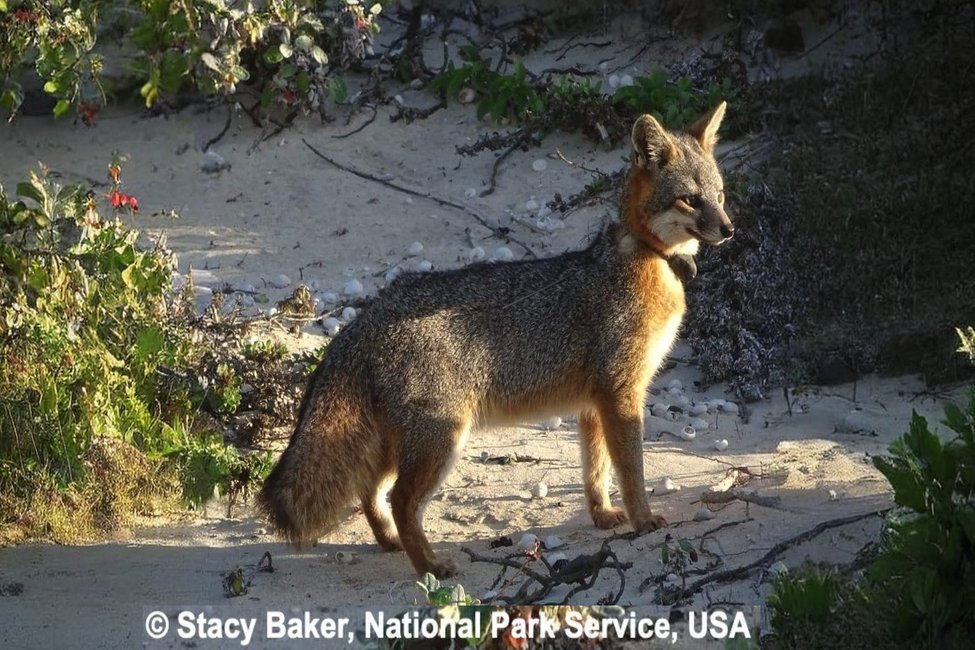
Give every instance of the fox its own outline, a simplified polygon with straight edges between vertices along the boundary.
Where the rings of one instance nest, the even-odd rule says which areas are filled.
[[[727,104],[722,102],[682,131],[669,131],[648,113],[635,120],[630,135],[631,157],[617,217],[601,228],[586,248],[539,259],[477,263],[459,269],[402,275],[384,288],[366,310],[331,341],[309,380],[290,442],[262,486],[257,502],[273,528],[290,543],[300,546],[333,529],[350,506],[358,502],[381,550],[404,550],[418,575],[455,576],[459,567],[452,558],[434,553],[422,527],[422,506],[450,472],[473,432],[486,427],[577,411],[585,498],[593,524],[607,530],[628,523],[640,534],[666,526],[665,518],[652,512],[645,486],[643,452],[645,398],[652,379],[674,344],[687,304],[676,259],[693,259],[701,243],[717,247],[732,237],[735,229],[724,207],[724,185],[713,151]],[[612,505],[608,485],[614,468],[623,508]]]

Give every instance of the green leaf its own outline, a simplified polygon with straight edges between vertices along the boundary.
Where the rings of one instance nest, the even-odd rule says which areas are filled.
[[[212,70],[219,72],[221,71],[221,66],[219,61],[212,53],[208,52],[201,53],[200,60],[204,65]]]
[[[16,187],[16,192],[19,197],[28,198],[34,201],[39,205],[43,205],[45,201],[45,198],[41,187],[31,182],[19,182]]]
[[[66,99],[60,99],[56,104],[53,110],[54,117],[60,117],[64,115],[70,109],[71,105],[70,101]]]
[[[293,53],[293,49],[291,45],[286,43],[280,43],[278,46],[278,50],[283,58],[290,58]]]
[[[335,102],[340,104],[346,102],[348,98],[348,89],[343,79],[337,76],[333,76],[329,78],[327,85],[329,92]]]
[[[310,51],[313,59],[320,65],[326,65],[328,62],[328,57],[324,50],[317,45],[313,45]]]
[[[7,12],[8,10],[7,0],[0,0],[0,12]]]
[[[267,63],[273,65],[281,62],[285,58],[281,51],[281,45],[273,45],[265,51],[264,58]]]
[[[55,94],[59,91],[59,87],[57,83],[52,80],[48,80],[43,87],[44,92],[51,94]]]

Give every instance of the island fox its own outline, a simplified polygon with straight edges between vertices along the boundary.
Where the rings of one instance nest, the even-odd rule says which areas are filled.
[[[631,131],[632,160],[617,222],[609,224],[586,249],[537,260],[475,264],[461,269],[400,277],[332,341],[309,382],[290,443],[264,484],[258,500],[273,526],[292,543],[313,540],[333,526],[346,508],[357,500],[382,550],[405,549],[416,571],[443,577],[457,573],[454,561],[434,554],[421,526],[421,504],[443,480],[473,430],[486,426],[578,410],[584,486],[589,513],[598,528],[610,528],[628,521],[639,532],[667,525],[662,517],[652,513],[645,490],[643,456],[643,413],[646,390],[673,343],[686,307],[683,287],[667,259],[696,253],[699,242],[717,246],[732,236],[733,226],[723,207],[725,191],[712,151],[726,106],[723,102],[682,132],[668,132],[650,114],[638,118]],[[615,468],[624,508],[611,506],[608,485],[610,464]]]

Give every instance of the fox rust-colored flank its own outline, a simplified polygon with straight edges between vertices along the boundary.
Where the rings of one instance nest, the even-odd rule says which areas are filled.
[[[632,162],[617,222],[607,226],[586,249],[539,260],[474,265],[458,270],[400,277],[376,301],[332,341],[310,381],[289,446],[264,484],[259,501],[274,527],[292,543],[314,540],[335,525],[346,507],[359,502],[380,546],[386,550],[405,549],[416,570],[443,577],[456,573],[454,561],[434,554],[421,526],[421,505],[443,480],[471,433],[483,426],[575,410],[579,412],[584,486],[588,509],[595,524],[605,529],[629,521],[638,532],[660,528],[665,520],[651,512],[645,489],[643,458],[643,404],[651,379],[673,344],[685,310],[684,289],[669,262],[677,256],[694,255],[700,242],[717,246],[734,233],[723,207],[723,185],[712,151],[725,107],[723,103],[682,132],[668,132],[649,114],[637,119],[632,132]],[[610,467],[615,468],[624,508],[612,506],[608,492]]]

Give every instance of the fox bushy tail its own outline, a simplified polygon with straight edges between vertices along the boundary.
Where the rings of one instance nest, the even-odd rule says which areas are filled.
[[[364,391],[356,391],[347,379],[339,386],[328,380],[327,370],[321,366],[311,381],[301,408],[296,429],[287,448],[265,481],[258,498],[259,506],[279,534],[291,543],[296,545],[315,540],[335,525],[355,499],[366,492],[375,480],[369,460],[380,457],[382,451],[374,448],[379,443],[362,399]]]

